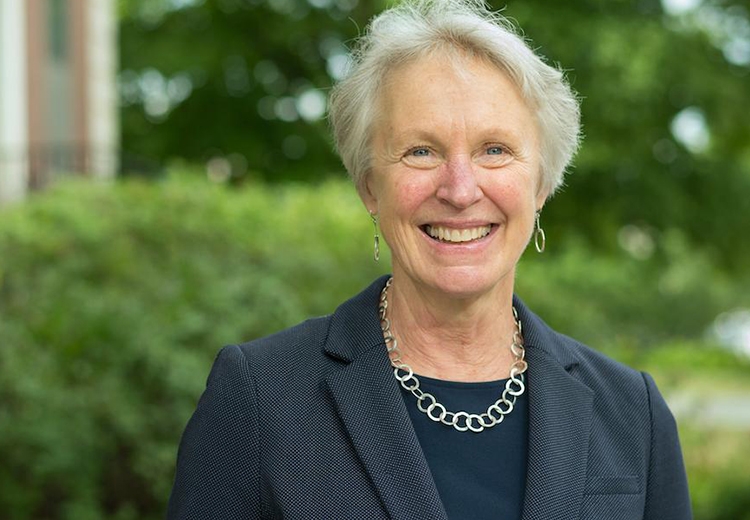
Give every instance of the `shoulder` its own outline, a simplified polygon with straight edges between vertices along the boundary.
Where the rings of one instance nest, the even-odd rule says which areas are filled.
[[[560,344],[569,350],[575,362],[571,370],[577,377],[585,382],[593,390],[609,389],[618,392],[631,392],[636,391],[645,396],[646,386],[645,375],[641,372],[604,354],[600,351],[558,332],[554,332]]]
[[[568,373],[592,391],[594,399],[594,406],[601,418],[623,427],[639,424],[645,427],[644,433],[650,429],[645,426],[654,421],[654,408],[665,411],[671,420],[667,407],[652,378],[646,373],[629,366],[608,356],[600,351],[566,335],[553,331],[551,348],[555,349],[560,357],[566,360],[565,366]],[[668,417],[658,414],[663,418]]]
[[[332,315],[309,319],[296,325],[268,336],[243,343],[234,346],[252,366],[260,370],[271,366],[282,367],[290,364],[297,365],[313,358],[322,356],[331,322]]]
[[[525,309],[526,316],[530,326],[535,348],[561,365],[567,373],[585,386],[593,395],[594,424],[595,430],[610,432],[604,437],[611,439],[624,436],[623,432],[631,432],[631,443],[640,438],[639,442],[650,443],[655,435],[675,444],[677,437],[675,420],[652,377],[648,373],[632,368],[577,340],[551,329],[538,317]]]
[[[536,374],[540,377],[549,377],[550,370],[565,380],[571,378],[580,383],[578,390],[591,395],[594,431],[607,434],[594,437],[606,443],[617,438],[626,440],[624,452],[634,449],[636,445],[648,445],[655,427],[662,425],[669,429],[674,429],[674,420],[654,381],[648,374],[628,366],[579,341],[552,329],[517,299],[516,303],[523,326],[531,372],[532,359],[543,363],[547,369],[543,372],[537,367]]]
[[[516,297],[514,302],[523,326],[525,340],[531,349],[537,350],[537,355],[543,355],[560,365],[573,376],[595,392],[622,392],[632,396],[632,392],[637,392],[642,397],[646,395],[646,382],[642,373],[573,338],[552,329],[538,316],[528,309],[522,301]]]
[[[230,357],[246,365],[252,378],[303,378],[307,375],[321,376],[329,369],[356,358],[359,354],[383,342],[377,308],[379,294],[388,277],[381,277],[361,292],[340,305],[332,314],[307,320],[284,330],[252,341],[225,347],[218,357]]]

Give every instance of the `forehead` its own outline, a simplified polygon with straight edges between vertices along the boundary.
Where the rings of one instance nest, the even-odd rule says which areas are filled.
[[[413,59],[396,67],[384,78],[379,101],[379,126],[389,132],[401,132],[444,124],[452,126],[459,124],[477,126],[505,124],[520,129],[525,126],[534,126],[534,116],[518,88],[506,73],[488,60],[469,55],[463,52],[434,52]]]

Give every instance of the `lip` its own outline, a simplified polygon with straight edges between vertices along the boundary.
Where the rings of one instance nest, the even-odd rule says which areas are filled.
[[[444,227],[455,229],[467,229],[476,227],[480,227],[497,225],[496,222],[485,220],[463,220],[459,221],[447,220],[441,220],[439,221],[427,221],[419,225],[420,228],[424,228],[425,226]]]

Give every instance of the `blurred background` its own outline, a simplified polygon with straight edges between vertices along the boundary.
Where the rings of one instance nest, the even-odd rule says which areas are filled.
[[[371,224],[332,149],[325,118],[328,89],[347,70],[347,45],[387,3],[373,0],[0,0],[0,516],[4,519],[156,519],[164,516],[179,438],[201,392],[216,351],[224,344],[248,340],[333,309],[388,269],[388,258],[373,263]],[[494,4],[517,22],[540,52],[564,68],[583,101],[584,144],[563,191],[548,203],[542,219],[549,240],[544,255],[528,252],[518,271],[517,292],[554,327],[654,376],[678,419],[697,520],[750,520],[750,175],[750,3],[737,0],[520,0]]]

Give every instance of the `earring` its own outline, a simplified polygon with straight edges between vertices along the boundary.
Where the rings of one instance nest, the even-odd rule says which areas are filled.
[[[370,215],[374,226],[374,260],[378,263],[380,255],[379,242],[378,217],[374,212],[370,211]]]
[[[534,242],[537,253],[541,253],[545,250],[546,242],[546,235],[540,224],[540,220],[541,210],[536,212],[535,221]]]

